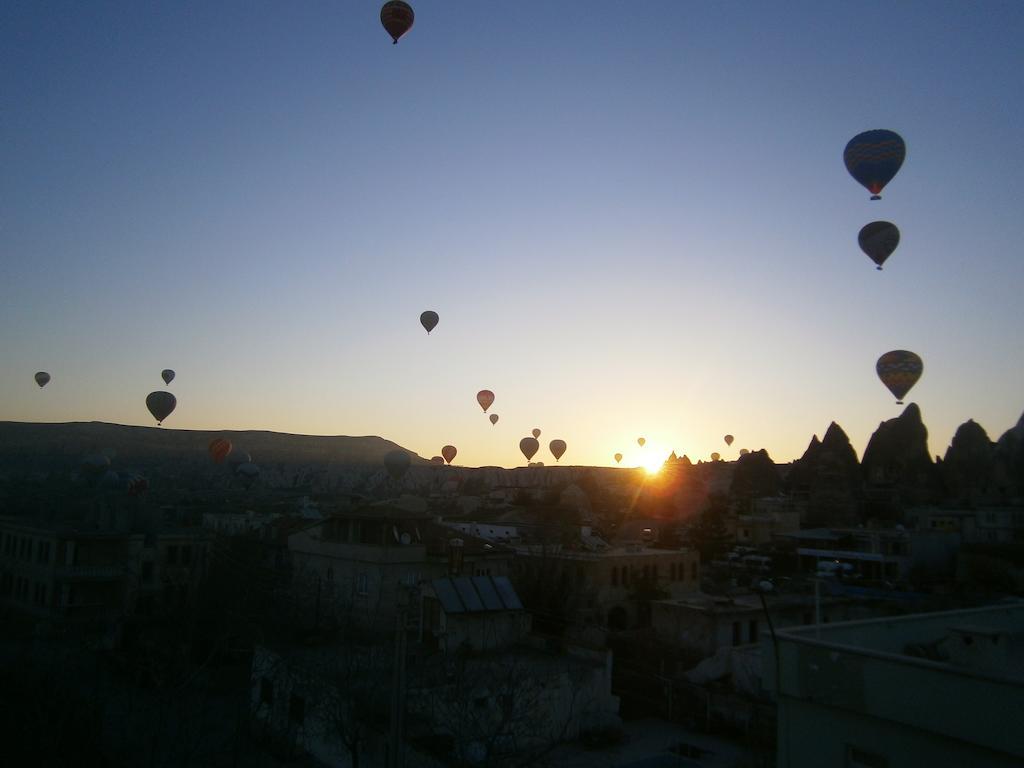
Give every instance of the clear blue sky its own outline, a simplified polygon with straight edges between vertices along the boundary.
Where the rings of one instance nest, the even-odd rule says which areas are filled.
[[[618,450],[633,464],[643,461],[634,439],[645,434],[649,452],[675,450],[697,457],[764,447],[778,460],[792,459],[835,418],[861,451],[877,423],[900,412],[874,374],[874,360],[887,349],[915,349],[925,360],[925,374],[909,397],[923,408],[933,453],[943,452],[957,424],[973,416],[995,438],[1024,411],[1024,341],[1020,306],[1024,233],[1024,3],[497,2],[416,0],[416,27],[395,47],[379,25],[377,2],[7,2],[0,14],[0,420],[152,422],[142,403],[166,366],[176,369],[179,405],[166,426],[197,429],[256,428],[323,434],[380,434],[429,457],[453,442],[463,463],[519,465],[518,440],[535,427],[570,444],[563,462],[607,464]],[[846,174],[840,155],[850,136],[872,127],[897,130],[909,145],[905,167],[876,202]],[[880,274],[856,246],[856,232],[874,218],[897,222],[904,240]],[[484,386],[496,392],[494,428],[474,402]],[[417,324],[422,309],[438,310],[442,322],[429,338]],[[54,377],[43,391],[31,379],[40,368]],[[729,452],[720,439],[727,431],[738,438]]]

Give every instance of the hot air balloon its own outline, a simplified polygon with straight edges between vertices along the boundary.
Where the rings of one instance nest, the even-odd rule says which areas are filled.
[[[843,155],[845,165],[852,177],[871,192],[871,200],[878,200],[882,189],[889,183],[899,170],[905,159],[906,147],[902,138],[894,132],[887,130],[871,130],[859,134],[849,141]]]
[[[390,0],[383,5],[380,15],[381,22],[387,32],[393,39],[393,44],[397,44],[398,40],[412,28],[414,21],[414,11],[409,4],[400,0]]]
[[[214,463],[219,464],[223,462],[231,452],[233,447],[231,442],[223,438],[216,438],[209,443],[208,451]]]
[[[741,456],[745,456],[749,454],[750,452],[748,449],[744,448],[739,450],[739,455]]]
[[[734,436],[730,434],[728,434],[724,436],[724,442],[725,442],[727,446],[731,446],[734,440]]]
[[[532,433],[533,437],[539,439],[539,438],[542,433],[540,429],[535,427],[532,431]]]
[[[170,369],[165,369],[161,372],[161,376],[165,384],[165,385],[169,385],[175,377],[175,372]]]
[[[393,480],[398,481],[405,475],[410,466],[411,462],[410,456],[407,452],[400,450],[394,450],[385,455],[383,461],[386,470]]]
[[[637,441],[638,445],[642,448],[645,444],[647,440],[643,437],[639,437]]]
[[[441,454],[444,460],[450,465],[452,461],[453,461],[457,454],[457,448],[452,445],[445,445],[442,449]]]
[[[895,250],[900,242],[900,233],[898,228],[892,223],[885,221],[876,221],[863,226],[858,235],[858,243],[861,249],[876,265],[876,270],[882,270],[882,265]]]
[[[568,447],[564,440],[556,439],[549,442],[549,449],[556,459],[557,462],[565,452]]]
[[[621,461],[623,457],[621,453],[618,453],[614,454],[614,459],[618,465]]]
[[[876,363],[876,372],[881,381],[897,399],[897,404],[902,405],[903,398],[921,377],[923,370],[923,362],[917,354],[904,350],[895,350],[883,354]]]
[[[445,464],[445,460],[442,456],[438,455],[434,456],[430,460],[432,464],[436,464],[441,465]]]
[[[477,401],[482,408],[485,413],[495,400],[495,396],[493,392],[485,389],[478,392],[477,397]]]
[[[254,481],[259,477],[260,471],[259,466],[251,462],[246,462],[238,466],[235,473],[242,478],[246,486],[251,486]]]
[[[494,425],[498,422],[499,418],[500,417],[496,414],[492,414],[488,417],[493,426]]]
[[[432,330],[436,327],[439,321],[439,315],[433,311],[424,311],[420,316],[420,323],[429,335]]]
[[[252,458],[251,455],[243,451],[235,450],[230,454],[228,461],[230,467],[237,469],[237,467],[243,464],[252,462]]]
[[[39,371],[34,376],[35,381],[40,388],[45,387],[47,383],[51,380],[50,374],[44,371]]]
[[[540,446],[538,440],[532,437],[525,437],[520,441],[519,446],[521,451],[527,460],[529,462],[537,452]]]
[[[160,425],[176,408],[176,399],[174,395],[165,391],[156,391],[150,393],[146,399],[146,406],[150,412]]]
[[[712,461],[716,462],[720,460],[721,456],[718,452],[712,452],[710,456],[712,460]]]

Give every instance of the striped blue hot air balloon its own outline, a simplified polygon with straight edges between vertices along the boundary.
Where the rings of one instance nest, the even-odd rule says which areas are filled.
[[[906,154],[906,146],[902,138],[893,131],[878,129],[860,133],[850,140],[845,149],[843,157],[847,169],[853,178],[871,192],[871,200],[880,200],[880,192],[892,179],[903,164]]]

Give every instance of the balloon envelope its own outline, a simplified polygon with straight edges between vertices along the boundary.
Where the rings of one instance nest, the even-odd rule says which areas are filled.
[[[885,221],[876,221],[863,226],[858,235],[858,243],[862,251],[875,263],[878,270],[882,270],[882,265],[895,250],[900,242],[900,233],[898,228],[892,223]]]
[[[441,454],[444,460],[450,465],[452,461],[456,457],[457,453],[457,448],[452,445],[447,445],[442,448]]]
[[[540,429],[536,428],[532,429],[532,434],[534,438],[539,438],[542,434]]]
[[[724,440],[727,445],[727,446],[731,446],[734,440],[734,436],[730,434],[728,434],[724,436]]]
[[[720,460],[720,454],[717,452],[713,452],[710,456],[712,460],[716,462]]]
[[[232,443],[224,438],[216,438],[209,443],[208,451],[213,461],[218,464],[222,463],[232,451]]]
[[[495,396],[493,392],[485,389],[478,392],[477,397],[477,401],[482,408],[485,413],[495,400]]]
[[[892,179],[899,170],[905,159],[906,147],[902,137],[892,131],[879,129],[867,131],[859,134],[849,141],[844,151],[843,158],[847,169],[855,180],[871,192],[872,200],[880,199],[880,192]]]
[[[615,455],[614,453],[614,459],[616,463],[620,463],[623,457],[624,456],[620,453],[616,453]]]
[[[384,464],[387,471],[394,481],[400,480],[405,474],[410,467],[411,461],[409,454],[401,450],[394,450],[386,454],[384,458]]]
[[[439,456],[433,456],[430,460],[432,464],[437,464],[441,465],[445,464],[445,460],[442,456],[438,455]]]
[[[165,369],[161,372],[161,376],[165,384],[170,384],[175,377],[175,372],[170,369]]]
[[[414,11],[409,4],[400,0],[390,0],[383,5],[380,14],[380,20],[385,29],[393,39],[393,43],[397,44],[398,40],[412,28],[414,21]]]
[[[565,452],[567,448],[567,445],[564,440],[557,439],[550,441],[549,449],[556,459],[557,462]]]
[[[439,315],[433,311],[424,311],[420,316],[420,322],[428,334],[436,327],[439,321]]]
[[[49,373],[42,371],[35,373],[34,377],[35,381],[40,388],[44,387],[52,379]]]
[[[920,378],[923,371],[923,362],[917,354],[904,350],[895,350],[883,354],[876,363],[876,371],[878,376],[883,383],[897,399],[897,404],[901,404],[904,397]]]
[[[641,437],[639,438],[638,438],[637,442],[640,447],[644,446],[646,442],[646,438]]]
[[[519,444],[520,449],[528,462],[536,454],[540,446],[536,438],[530,437],[524,437]]]
[[[237,473],[243,477],[251,480],[259,476],[260,472],[259,466],[251,462],[247,462],[239,465],[236,470]]]
[[[740,448],[739,455],[741,456],[745,456],[749,454],[749,450],[745,448],[741,449]]]
[[[493,426],[494,425],[498,422],[499,418],[500,417],[496,414],[492,414],[488,417]]]
[[[160,425],[176,408],[176,399],[174,395],[165,391],[156,391],[150,393],[146,399],[146,406],[150,412]]]

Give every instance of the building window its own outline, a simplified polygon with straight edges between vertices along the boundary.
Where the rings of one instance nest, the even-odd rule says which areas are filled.
[[[37,562],[45,564],[49,562],[50,546],[50,542],[40,542],[37,548]]]
[[[611,586],[618,586],[619,581],[618,568],[616,567],[612,567],[611,572]]]
[[[358,573],[356,579],[356,593],[359,595],[364,596],[368,594],[368,576],[364,573]]]
[[[328,582],[334,582],[334,572],[332,567],[328,567],[326,573],[326,577]]]
[[[670,563],[670,580],[675,581],[677,577],[677,568],[676,563]]]
[[[153,581],[154,565],[152,561],[143,561],[141,568],[141,578],[143,582],[149,582]]]
[[[178,560],[178,547],[175,545],[171,545],[166,548],[165,556],[167,565],[176,565]]]
[[[757,641],[758,635],[758,620],[750,620],[748,629],[749,631],[749,642],[753,643]]]
[[[653,580],[656,581],[659,579],[659,565],[655,563],[652,567]]]
[[[846,764],[846,768],[888,768],[888,760],[884,756],[854,747],[847,744]]]
[[[732,646],[740,645],[742,641],[742,624],[738,621],[734,621],[732,624]]]
[[[300,725],[304,724],[305,710],[305,701],[303,697],[293,694],[289,698],[289,720],[293,723]]]
[[[698,580],[698,564],[695,560],[691,564],[691,580]]]
[[[181,548],[181,562],[184,566],[190,564],[192,557],[191,546],[183,545]]]

